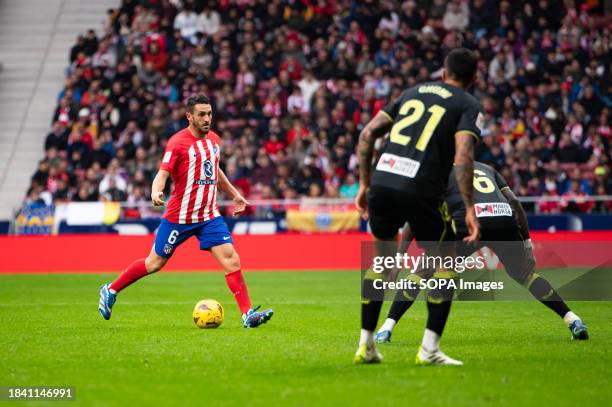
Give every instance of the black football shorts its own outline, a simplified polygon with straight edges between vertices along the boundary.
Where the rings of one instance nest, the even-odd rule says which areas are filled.
[[[408,221],[414,237],[418,242],[430,242],[453,241],[454,237],[446,204],[442,199],[427,198],[419,195],[382,186],[371,186],[368,195],[368,207],[370,227],[374,236],[381,240],[389,240],[397,236],[399,229]]]

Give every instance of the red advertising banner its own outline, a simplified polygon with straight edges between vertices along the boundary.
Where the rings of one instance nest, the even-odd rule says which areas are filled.
[[[0,265],[0,273],[37,273],[121,271],[135,259],[147,256],[153,244],[153,236],[85,235],[62,235],[58,236],[0,236],[0,244],[5,254]],[[235,235],[234,239],[244,270],[325,270],[360,269],[361,242],[371,240],[371,236],[363,233],[347,233],[343,234],[313,234]],[[596,253],[612,253],[612,231],[606,232],[584,232],[532,233],[532,239],[536,245],[536,255],[542,243],[545,251],[537,260],[554,259],[555,264],[550,265],[597,266],[602,260],[588,253],[590,247],[597,247]],[[219,268],[207,252],[199,251],[197,239],[190,239],[179,248],[166,267],[166,271],[215,271]],[[555,256],[545,254],[552,250],[556,252]]]

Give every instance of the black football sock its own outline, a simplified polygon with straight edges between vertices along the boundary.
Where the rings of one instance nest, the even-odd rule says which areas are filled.
[[[558,293],[553,289],[549,282],[540,276],[537,276],[528,287],[530,293],[544,305],[552,310],[562,318],[567,314],[570,310]]]
[[[431,330],[435,332],[440,336],[442,335],[448,316],[450,312],[452,301],[443,301],[439,303],[435,303],[428,300],[427,304],[428,312],[427,329]]]
[[[429,291],[427,301],[428,312],[427,329],[435,332],[441,337],[451,308],[454,289],[450,288],[439,288]]]
[[[388,313],[387,318],[392,319],[396,322],[400,320],[405,313],[412,305],[416,299],[419,293],[420,289],[418,287],[413,289],[399,290],[397,292],[391,307]]]
[[[374,331],[376,327],[382,306],[383,292],[374,288],[374,280],[364,278],[362,288],[361,322],[361,328],[370,331]]]

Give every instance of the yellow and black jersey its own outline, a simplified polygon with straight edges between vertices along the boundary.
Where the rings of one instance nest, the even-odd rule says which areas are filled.
[[[480,136],[483,118],[479,103],[473,96],[461,89],[441,82],[435,82],[418,85],[403,92],[400,97],[385,106],[382,110],[393,122],[388,141],[381,152],[372,176],[372,185],[386,187],[429,198],[443,196],[446,190],[448,177],[451,171],[455,152],[455,135],[460,132],[472,134],[477,141]]]
[[[483,228],[502,229],[508,227],[516,227],[516,223],[512,209],[506,198],[502,192],[503,188],[509,188],[504,178],[495,169],[481,162],[474,162],[474,176],[473,180],[474,192],[475,212]],[[445,199],[447,203],[450,214],[458,230],[465,229],[465,220],[466,210],[453,170],[449,176],[447,193]]]

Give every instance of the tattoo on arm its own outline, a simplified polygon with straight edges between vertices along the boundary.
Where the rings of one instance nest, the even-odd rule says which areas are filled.
[[[379,112],[365,127],[360,134],[357,149],[357,153],[359,161],[359,175],[361,183],[369,186],[372,164],[372,159],[374,148],[374,144],[376,139],[381,137],[389,131],[393,123],[390,120],[388,116],[383,113]]]
[[[473,144],[472,135],[467,133],[459,133],[455,135],[455,142],[456,146],[455,151],[455,170],[457,183],[465,205],[466,207],[470,207],[474,205],[473,183],[473,171],[474,167],[473,148]]]

